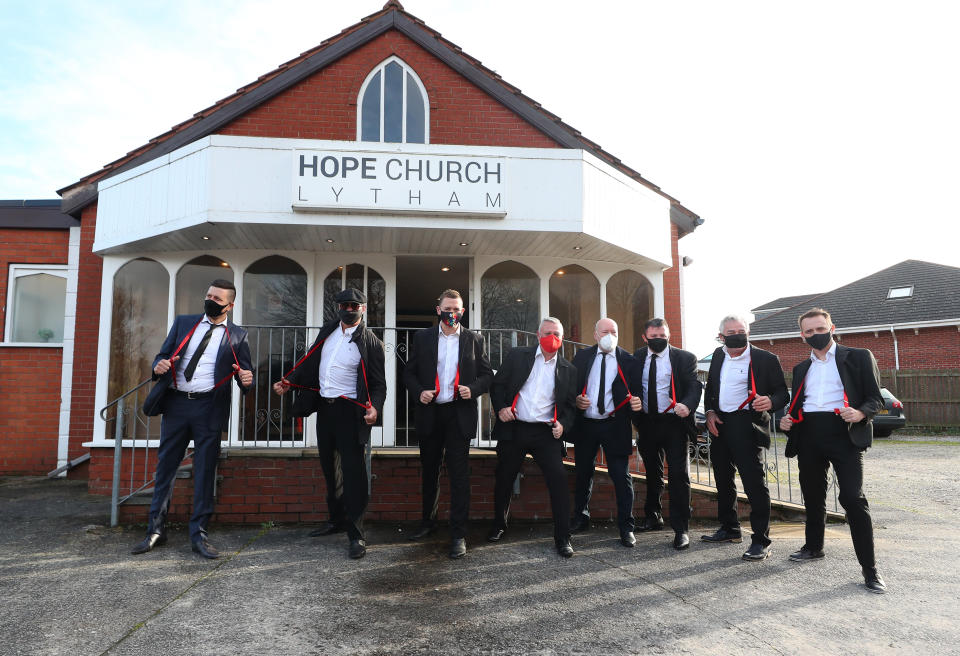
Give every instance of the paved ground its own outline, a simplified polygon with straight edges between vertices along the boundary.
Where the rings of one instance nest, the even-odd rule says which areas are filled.
[[[435,654],[760,653],[960,653],[960,585],[957,562],[960,545],[960,436],[881,441],[867,456],[867,494],[873,510],[879,558],[890,591],[881,597],[864,591],[846,526],[830,527],[825,560],[802,565],[787,562],[786,555],[802,545],[802,525],[775,525],[774,557],[760,564],[740,561],[743,545],[694,544],[687,553],[672,550],[669,533],[640,534],[637,549],[622,549],[614,527],[600,527],[574,541],[578,554],[566,561],[554,554],[549,525],[515,526],[504,545],[488,545],[482,538],[485,526],[476,526],[467,558],[455,563],[445,557],[445,535],[423,545],[408,542],[399,526],[373,526],[369,555],[359,562],[347,559],[345,537],[308,539],[306,527],[218,528],[210,538],[227,555],[218,562],[205,561],[192,554],[185,531],[174,532],[168,545],[139,558],[127,554],[143,529],[105,529],[110,509],[105,498],[88,496],[82,482],[0,478],[0,600],[0,654]]]

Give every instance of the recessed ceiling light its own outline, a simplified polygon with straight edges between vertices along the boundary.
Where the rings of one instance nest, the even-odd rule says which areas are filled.
[[[566,272],[563,270],[561,269],[556,271],[556,275],[561,276],[565,275]]]
[[[518,298],[517,297],[516,302],[521,303],[523,302],[523,299],[522,298]]]
[[[441,271],[445,272],[449,272],[451,269],[451,267],[446,266],[441,268]]]
[[[210,240],[210,237],[205,235],[200,238],[203,240]]]
[[[326,241],[328,243],[335,243],[335,240],[330,238],[327,238]]]
[[[227,262],[223,261],[221,261],[220,266],[223,267],[229,267],[229,265]]]
[[[572,248],[574,249],[572,250],[580,251],[578,250],[582,250],[582,246],[576,246]]]
[[[467,242],[461,242],[458,244],[462,247],[465,247],[469,245]]]

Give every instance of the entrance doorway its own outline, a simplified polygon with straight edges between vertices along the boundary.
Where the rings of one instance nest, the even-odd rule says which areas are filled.
[[[412,398],[402,383],[402,371],[409,354],[409,347],[414,334],[420,329],[437,327],[436,307],[438,295],[446,289],[455,289],[463,296],[464,307],[468,309],[463,321],[464,327],[469,327],[471,320],[469,289],[471,259],[461,257],[411,256],[396,257],[396,298],[397,355],[395,444],[399,446],[414,446],[419,443],[415,431],[413,410],[416,399]]]

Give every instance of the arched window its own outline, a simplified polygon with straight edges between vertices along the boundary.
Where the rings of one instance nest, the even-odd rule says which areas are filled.
[[[198,314],[203,312],[203,303],[210,281],[217,279],[224,279],[233,282],[234,274],[228,263],[217,257],[209,255],[203,255],[187,262],[177,273],[175,299],[175,314]]]
[[[108,400],[115,399],[150,376],[152,361],[166,337],[168,312],[169,275],[164,267],[156,261],[145,258],[138,258],[123,265],[114,275],[108,383]],[[202,305],[198,301],[196,312],[202,311]]]
[[[527,266],[514,261],[505,261],[495,265],[484,273],[481,280],[482,316],[481,326],[485,329],[508,329],[534,332],[538,329],[540,301],[540,281],[535,272]]]
[[[295,262],[285,257],[273,255],[261,259],[249,266],[243,276],[243,324],[251,326],[306,326],[307,276],[303,268]]]
[[[632,352],[642,345],[643,324],[653,316],[653,288],[650,282],[642,275],[634,271],[625,270],[617,273],[608,280],[606,290],[607,315],[618,323],[619,346]]]
[[[339,266],[327,276],[324,282],[324,304],[323,311],[324,323],[335,319],[337,315],[337,310],[334,300],[335,295],[344,289],[355,289],[364,293],[367,298],[367,311],[365,320],[368,327],[383,327],[385,323],[385,282],[382,276],[375,270],[362,264],[351,264]]]
[[[429,107],[426,90],[416,73],[399,58],[390,57],[373,70],[361,86],[358,101],[358,140],[389,143],[429,143]]]
[[[590,271],[579,265],[572,264],[557,269],[549,280],[549,301],[550,315],[560,319],[564,328],[564,338],[576,342],[593,343],[593,326],[600,317],[600,290],[599,281]]]

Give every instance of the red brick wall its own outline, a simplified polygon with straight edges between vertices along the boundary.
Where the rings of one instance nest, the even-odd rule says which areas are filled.
[[[664,318],[670,327],[670,340],[672,345],[679,348],[683,346],[682,333],[682,313],[680,289],[680,268],[682,264],[680,260],[678,243],[679,239],[679,233],[677,225],[671,222],[671,249],[672,267],[663,273],[664,298]]]
[[[100,302],[102,267],[102,259],[92,252],[96,223],[97,207],[96,203],[84,209],[81,216],[81,236],[79,250],[79,263],[73,374],[69,439],[69,459],[75,459],[87,451],[81,444],[92,439],[95,389],[97,375]],[[69,475],[83,478],[86,473],[86,465],[72,471]]]
[[[896,331],[899,355],[899,365],[901,369],[955,369],[960,367],[960,333],[956,326],[922,328],[915,334],[913,329],[900,329]],[[881,370],[895,368],[893,339],[890,331],[878,331],[876,336],[871,332],[838,335],[838,341],[847,346],[872,350]],[[796,338],[778,339],[771,345],[768,340],[757,340],[757,346],[778,354],[785,369],[789,371],[792,367],[810,354],[810,348],[800,339],[799,334]]]
[[[0,346],[0,475],[16,474],[39,475],[56,468],[60,404],[62,348]],[[0,252],[0,335],[4,330],[9,264],[67,264],[69,230],[4,229]]]
[[[558,147],[554,141],[518,117],[448,66],[397,31],[389,31],[222,128],[218,133],[226,135],[354,141],[356,137],[357,98],[362,83],[371,70],[389,56],[396,55],[414,69],[426,88],[430,107],[430,142],[436,144],[456,144],[521,147]]]

